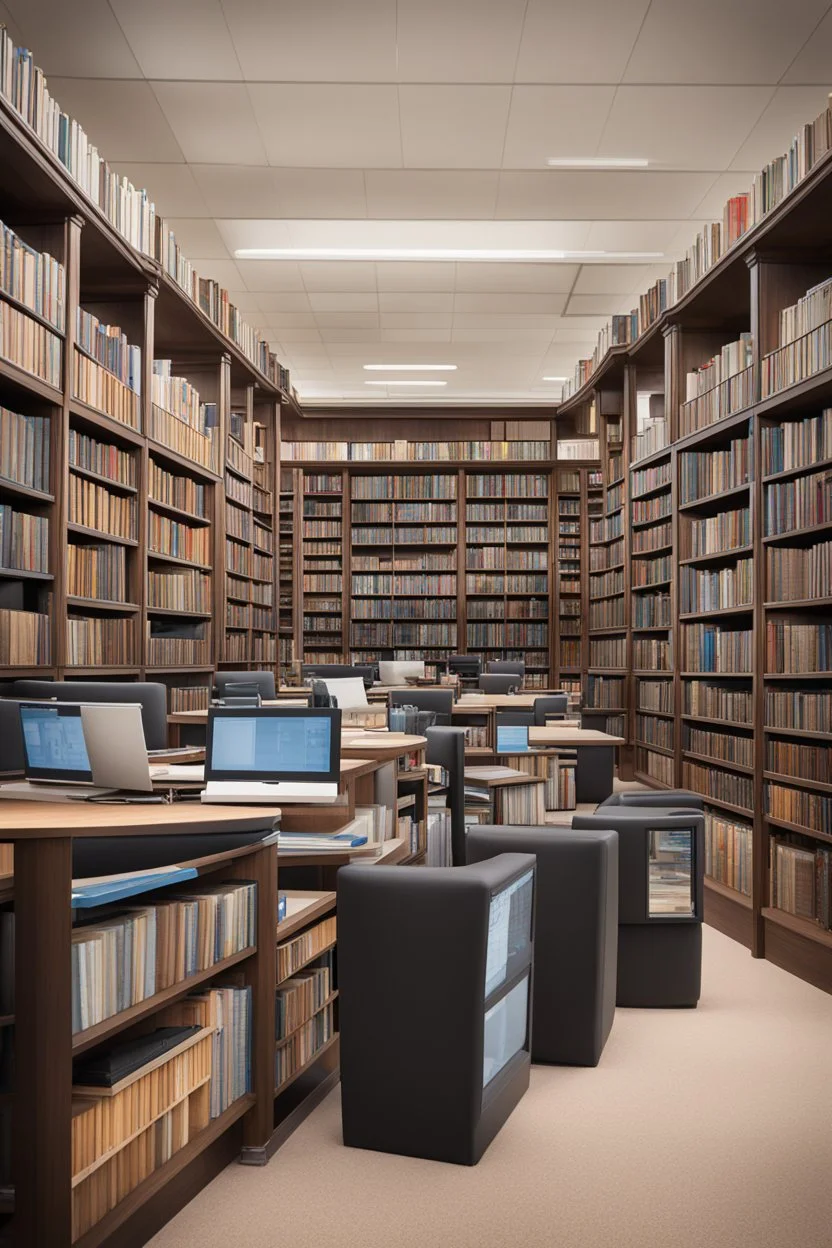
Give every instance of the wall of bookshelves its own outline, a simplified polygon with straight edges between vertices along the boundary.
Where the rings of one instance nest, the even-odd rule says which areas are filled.
[[[553,684],[579,697],[589,664],[589,648],[587,630],[590,577],[589,528],[601,516],[603,505],[603,474],[597,465],[577,465],[556,469],[557,529],[553,536]]]
[[[346,474],[339,472],[314,472],[304,470],[301,475],[302,601],[302,641],[303,661],[313,663],[340,663],[344,661],[345,645],[345,578],[344,539],[349,523],[349,497]]]

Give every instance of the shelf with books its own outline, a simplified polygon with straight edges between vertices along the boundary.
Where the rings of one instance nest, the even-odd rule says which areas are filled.
[[[350,500],[348,475],[342,472],[320,473],[304,470],[298,477],[299,498],[296,512],[300,540],[302,596],[298,605],[299,649],[305,662],[343,662],[345,651],[344,619],[346,598],[345,575],[345,543],[349,529]],[[332,627],[324,637],[312,623],[319,605],[332,613]],[[327,657],[334,654],[343,657],[332,660]]]

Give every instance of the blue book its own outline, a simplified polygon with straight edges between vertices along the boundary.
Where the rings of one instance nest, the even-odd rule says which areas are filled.
[[[120,875],[87,881],[81,880],[73,881],[71,905],[73,909],[91,908],[115,902],[173,884],[179,884],[198,877],[198,871],[192,867],[171,866],[153,871]]]

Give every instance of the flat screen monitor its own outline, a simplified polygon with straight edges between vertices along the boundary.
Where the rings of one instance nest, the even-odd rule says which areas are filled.
[[[530,751],[529,736],[529,726],[525,724],[502,724],[498,722],[496,730],[496,754],[514,754]]]
[[[491,897],[485,979],[485,996],[489,996],[516,973],[516,967],[525,961],[531,943],[534,884],[534,873],[529,870]]]
[[[55,781],[59,783],[93,783],[92,767],[85,740],[80,704],[39,703],[35,704],[20,704],[19,708],[26,779]]]
[[[425,679],[425,661],[379,661],[380,684],[384,685],[398,685],[405,684],[408,679],[416,678]]]
[[[516,1055],[528,1048],[529,978],[527,973],[516,985],[485,1013],[484,1023],[483,1070],[483,1087],[487,1086]]]
[[[253,780],[269,783],[288,781],[304,781],[316,783],[337,783],[340,779],[341,715],[337,708],[226,708],[209,710],[207,729],[205,779],[222,781]]]
[[[695,892],[694,855],[695,833],[693,828],[648,829],[648,918],[671,918],[689,919],[695,915]]]

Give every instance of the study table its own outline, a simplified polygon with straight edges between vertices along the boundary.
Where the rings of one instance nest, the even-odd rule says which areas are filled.
[[[529,730],[529,742],[532,746],[575,750],[577,758],[576,771],[576,802],[598,803],[613,793],[615,747],[625,744],[624,739],[593,729],[585,729],[559,724],[538,727],[532,726]]]

